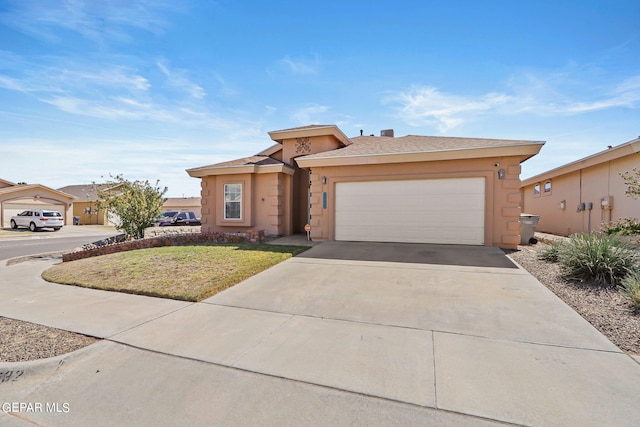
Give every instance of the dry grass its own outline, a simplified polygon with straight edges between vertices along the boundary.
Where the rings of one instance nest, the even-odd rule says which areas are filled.
[[[54,266],[43,273],[43,277],[46,281],[98,289],[131,293],[189,301],[201,301],[266,269],[304,251],[308,247],[244,244],[237,245],[208,245],[176,246],[139,250],[108,255],[63,263]]]

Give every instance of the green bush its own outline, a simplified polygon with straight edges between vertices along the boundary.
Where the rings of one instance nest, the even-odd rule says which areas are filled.
[[[636,312],[640,312],[640,271],[636,270],[631,272],[626,276],[622,279],[620,288],[623,293],[630,301],[632,307]]]
[[[607,224],[602,227],[602,232],[611,235],[640,235],[640,220],[636,218],[624,218]]]
[[[571,279],[582,281],[593,281],[599,284],[616,284],[631,271],[637,269],[640,265],[640,257],[638,251],[626,243],[621,241],[613,236],[597,233],[579,234],[571,236],[568,242],[560,246],[558,253],[558,261],[562,267],[564,274]]]
[[[558,255],[561,249],[565,242],[559,241],[553,241],[545,247],[539,255],[540,259],[551,262],[558,262]]]

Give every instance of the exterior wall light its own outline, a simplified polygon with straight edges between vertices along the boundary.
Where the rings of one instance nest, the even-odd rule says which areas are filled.
[[[566,208],[566,200],[562,200],[560,203],[560,208],[561,210],[565,210]]]
[[[326,184],[327,180],[326,176],[322,176],[322,184]]]
[[[498,172],[498,179],[502,180],[503,178],[504,180],[505,175],[505,171],[504,169],[500,169]]]

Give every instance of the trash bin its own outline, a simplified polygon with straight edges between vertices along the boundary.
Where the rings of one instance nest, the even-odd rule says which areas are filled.
[[[73,219],[73,225],[80,225],[80,221],[81,217],[79,216],[74,216]]]
[[[536,244],[537,240],[534,236],[535,232],[535,228],[538,224],[539,220],[542,216],[523,213],[520,216],[520,227],[521,243],[522,245],[531,244]]]

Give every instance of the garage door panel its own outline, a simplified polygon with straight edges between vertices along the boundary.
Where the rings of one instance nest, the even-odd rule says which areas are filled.
[[[418,195],[407,195],[403,196],[392,196],[378,197],[354,196],[343,199],[340,207],[341,211],[361,211],[364,204],[370,209],[377,210],[401,211],[406,209],[416,211],[445,211],[450,210],[450,206],[442,203],[443,197],[452,197],[450,196]],[[460,209],[484,209],[484,194],[480,195],[476,194],[459,195],[455,202]],[[449,201],[454,203],[454,200]]]
[[[485,185],[484,178],[462,178],[452,179],[337,183],[336,188],[335,240],[408,242],[467,244],[480,245],[484,243],[484,227]]]
[[[402,211],[398,212],[393,210],[381,211],[359,210],[350,216],[340,215],[336,222],[338,224],[348,225],[352,227],[361,224],[367,225],[378,223],[382,226],[391,226],[395,224],[400,227],[412,225],[427,227],[436,225],[441,226],[446,225],[450,226],[467,228],[482,227],[484,224],[484,218],[479,216],[471,217],[465,212],[442,212],[426,211],[410,212]]]
[[[391,239],[381,239],[379,234],[375,232],[371,232],[370,228],[360,227],[352,227],[349,233],[345,233],[340,240],[347,241],[395,242],[418,243],[453,244],[470,245],[478,245],[478,241],[484,240],[484,233],[476,231],[478,229],[457,229],[453,232],[447,231],[440,227],[431,228],[427,230],[429,237],[424,237],[425,229],[420,227],[414,228],[410,227],[394,230],[394,237]]]

